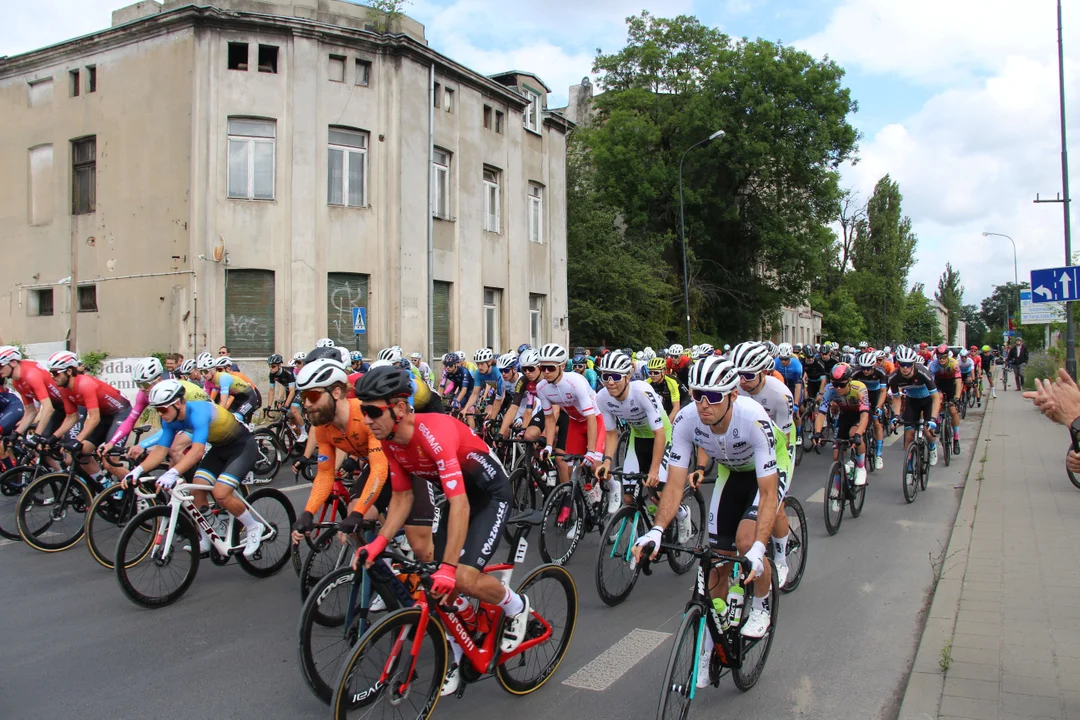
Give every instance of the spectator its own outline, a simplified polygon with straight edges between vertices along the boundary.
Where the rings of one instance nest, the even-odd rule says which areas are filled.
[[[171,353],[165,356],[163,379],[171,379],[175,378],[174,371],[183,362],[184,356],[178,353]]]
[[[1008,350],[1006,361],[1007,366],[1012,366],[1016,383],[1016,390],[1021,390],[1024,382],[1024,373],[1025,367],[1028,361],[1028,352],[1026,346],[1024,346],[1022,338],[1017,337],[1014,346]]]
[[[219,349],[219,356],[226,356],[230,355],[229,347],[225,346],[221,346]],[[230,365],[230,371],[235,372],[241,371],[238,365],[235,361]]]
[[[1070,428],[1080,417],[1080,388],[1063,368],[1058,371],[1058,377],[1055,381],[1035,379],[1036,390],[1023,393],[1025,398],[1032,399],[1036,408],[1053,421]],[[1075,473],[1080,472],[1080,454],[1070,449],[1066,462],[1068,468]]]

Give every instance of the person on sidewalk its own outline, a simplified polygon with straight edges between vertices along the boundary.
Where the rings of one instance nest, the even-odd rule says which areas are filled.
[[[1024,371],[1029,358],[1027,349],[1023,342],[1022,338],[1017,337],[1014,346],[1009,348],[1006,360],[1006,365],[1012,367],[1016,383],[1016,390],[1022,390],[1024,381]]]
[[[1022,397],[1033,400],[1034,405],[1047,417],[1057,423],[1070,428],[1080,420],[1080,388],[1064,369],[1059,369],[1057,379],[1052,382],[1048,379],[1035,379],[1036,391],[1026,391]],[[1067,456],[1066,465],[1074,473],[1080,472],[1080,453],[1070,450]]]

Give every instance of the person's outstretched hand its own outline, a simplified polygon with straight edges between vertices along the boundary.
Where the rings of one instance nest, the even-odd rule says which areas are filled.
[[[1048,379],[1043,380],[1035,379],[1036,390],[1024,392],[1024,397],[1033,400],[1035,407],[1052,420],[1060,424],[1068,426],[1075,418],[1080,417],[1080,388],[1063,368],[1058,373],[1058,377],[1052,382]]]

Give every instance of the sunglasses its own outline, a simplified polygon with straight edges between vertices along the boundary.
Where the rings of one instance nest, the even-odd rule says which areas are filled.
[[[623,379],[624,375],[617,373],[601,373],[600,377],[603,382],[608,383],[612,383],[617,382]]]
[[[145,390],[149,389],[155,385],[157,381],[151,381],[147,382],[137,382],[136,384],[138,388]]]
[[[318,402],[323,394],[327,394],[326,389],[314,389],[310,390],[301,391],[301,401],[308,404],[314,404]]]
[[[585,369],[586,365],[582,364],[576,364],[572,367],[576,370],[581,370]]]
[[[224,356],[228,355],[228,352],[226,351],[219,351],[219,356]]]
[[[754,372],[739,372],[738,374],[742,380],[747,381],[752,381],[757,377],[758,373]]]
[[[663,373],[662,371],[649,371],[649,375],[653,377],[660,377],[664,374]]]
[[[551,365],[541,365],[540,368],[541,372],[546,373],[553,373],[558,371],[559,366]]]
[[[704,401],[706,405],[717,405],[723,402],[727,394],[719,391],[703,390],[691,389],[691,395],[695,402],[700,403]]]
[[[520,369],[524,372],[530,373],[538,370],[538,366],[524,366]]]
[[[364,416],[374,420],[380,419],[389,408],[381,406],[362,404],[361,407],[361,411]]]
[[[158,406],[154,407],[155,411],[160,415],[164,415],[166,411],[174,407],[176,403],[165,406]]]
[[[848,382],[844,382],[834,381],[833,386],[835,389],[840,390],[848,386]]]
[[[913,362],[899,362],[897,367],[904,368],[911,368],[916,364]]]
[[[515,371],[514,370],[513,368],[505,368],[500,371],[503,375],[511,374]]]

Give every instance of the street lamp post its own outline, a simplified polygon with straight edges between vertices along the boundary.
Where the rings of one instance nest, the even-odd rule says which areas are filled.
[[[1018,281],[1017,258],[1017,254],[1015,242],[1010,236],[1004,234],[985,231],[981,234],[985,237],[994,236],[1006,238],[1012,243],[1014,252],[1014,285],[1016,285],[1018,296],[1018,302],[1017,309],[1018,315],[1020,310],[1020,290]],[[1009,331],[1008,322],[1007,301],[1006,308],[1005,331]]]
[[[687,348],[692,345],[690,318],[688,273],[687,266],[687,253],[685,235],[685,228],[682,173],[683,169],[683,162],[687,154],[693,149],[721,137],[725,134],[723,130],[718,130],[703,140],[691,145],[681,156],[679,166],[679,191],[680,213],[680,229],[682,249],[682,260],[684,280],[684,303],[686,314]]]

